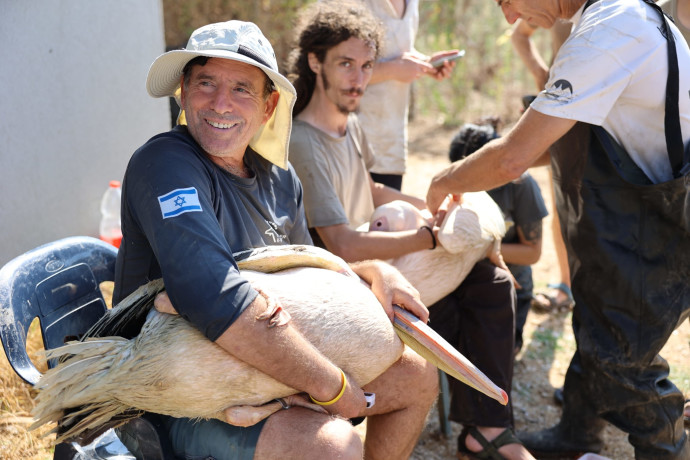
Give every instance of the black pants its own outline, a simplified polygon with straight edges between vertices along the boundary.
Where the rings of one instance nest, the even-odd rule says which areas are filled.
[[[627,433],[638,460],[690,459],[690,451],[682,420],[683,395],[668,378],[668,364],[658,354],[674,330],[690,312],[690,234],[679,224],[684,196],[684,178],[659,184],[641,183],[645,176],[609,134],[601,128],[579,123],[550,148],[559,216],[569,258],[573,293],[576,304],[573,314],[573,327],[577,348],[566,375],[564,389],[564,408],[560,427],[566,432],[592,436],[601,434],[603,418]]]
[[[371,172],[370,175],[374,181],[374,182],[382,184],[400,191],[402,186],[402,180],[403,176],[394,174],[380,174]]]
[[[496,267],[486,259],[477,263],[460,286],[451,294],[429,307],[430,315],[429,325],[450,343],[456,346],[458,350],[500,387],[510,395],[513,371],[515,291],[507,272]],[[461,382],[451,378],[449,382],[452,394],[450,420],[467,425],[494,427],[513,427],[512,404],[504,406],[487,396]]]

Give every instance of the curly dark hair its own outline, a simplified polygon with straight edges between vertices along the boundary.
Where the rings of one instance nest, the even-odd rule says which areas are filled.
[[[478,150],[485,144],[501,136],[497,132],[497,128],[500,122],[499,118],[486,118],[473,123],[465,123],[451,141],[449,152],[449,158],[452,163],[468,156]]]
[[[308,53],[314,53],[319,62],[323,62],[328,51],[342,42],[354,37],[371,44],[376,51],[376,58],[380,55],[381,48],[383,41],[383,30],[381,24],[362,3],[353,1],[320,1],[310,5],[302,11],[298,17],[295,35],[296,39],[295,47],[289,56],[287,65],[288,77],[295,87],[297,92],[297,97],[293,112],[293,116],[297,115],[308,105],[316,84],[316,76],[309,66],[308,61]]]

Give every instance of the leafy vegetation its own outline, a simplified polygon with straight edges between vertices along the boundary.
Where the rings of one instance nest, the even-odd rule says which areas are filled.
[[[441,83],[429,78],[422,78],[414,84],[414,115],[431,116],[446,124],[454,125],[486,116],[499,116],[507,123],[515,121],[521,112],[520,96],[535,90],[531,77],[513,50],[509,38],[510,28],[495,2],[488,0],[420,0],[420,27],[416,45],[418,50],[427,54],[446,49],[466,49],[466,56],[459,61],[450,79]],[[294,19],[299,9],[314,0],[255,0],[247,3],[230,0],[164,0],[165,39],[167,48],[183,48],[189,36],[196,28],[209,23],[237,19],[255,22],[264,32],[272,43],[282,67],[291,48]],[[538,47],[546,53],[548,34],[537,31],[535,38]]]

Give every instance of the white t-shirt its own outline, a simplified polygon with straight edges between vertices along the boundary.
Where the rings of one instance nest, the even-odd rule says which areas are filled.
[[[655,184],[670,180],[672,175],[667,153],[664,126],[664,108],[666,83],[668,72],[667,42],[660,33],[660,15],[651,7],[638,0],[601,0],[592,4],[583,12],[584,6],[570,19],[574,23],[572,33],[560,49],[550,70],[550,76],[545,89],[532,104],[532,108],[546,115],[580,121],[604,127],[628,153],[633,160]],[[686,145],[690,139],[690,49],[675,26],[670,24],[675,36],[679,65],[679,107],[683,140]]]
[[[405,174],[408,145],[408,136],[407,123],[411,84],[393,80],[387,80],[374,84],[368,85],[360,104],[359,113],[361,124],[374,150],[375,162],[370,171],[381,174]],[[380,62],[398,58],[405,52],[413,51],[419,23],[418,0],[408,0],[403,17],[399,18],[389,0],[362,0],[382,23],[385,31],[385,35]]]

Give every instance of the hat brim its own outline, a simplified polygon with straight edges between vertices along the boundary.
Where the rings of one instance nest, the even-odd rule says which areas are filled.
[[[287,169],[289,140],[292,123],[292,111],[296,97],[296,92],[293,86],[283,75],[247,56],[226,50],[215,50],[193,51],[181,49],[170,51],[158,57],[150,67],[147,78],[146,87],[149,94],[154,97],[172,97],[179,86],[183,69],[188,62],[198,56],[227,59],[245,63],[259,68],[271,79],[280,95],[276,108],[270,119],[265,123],[255,135],[250,143],[250,147],[267,160],[283,169]]]

